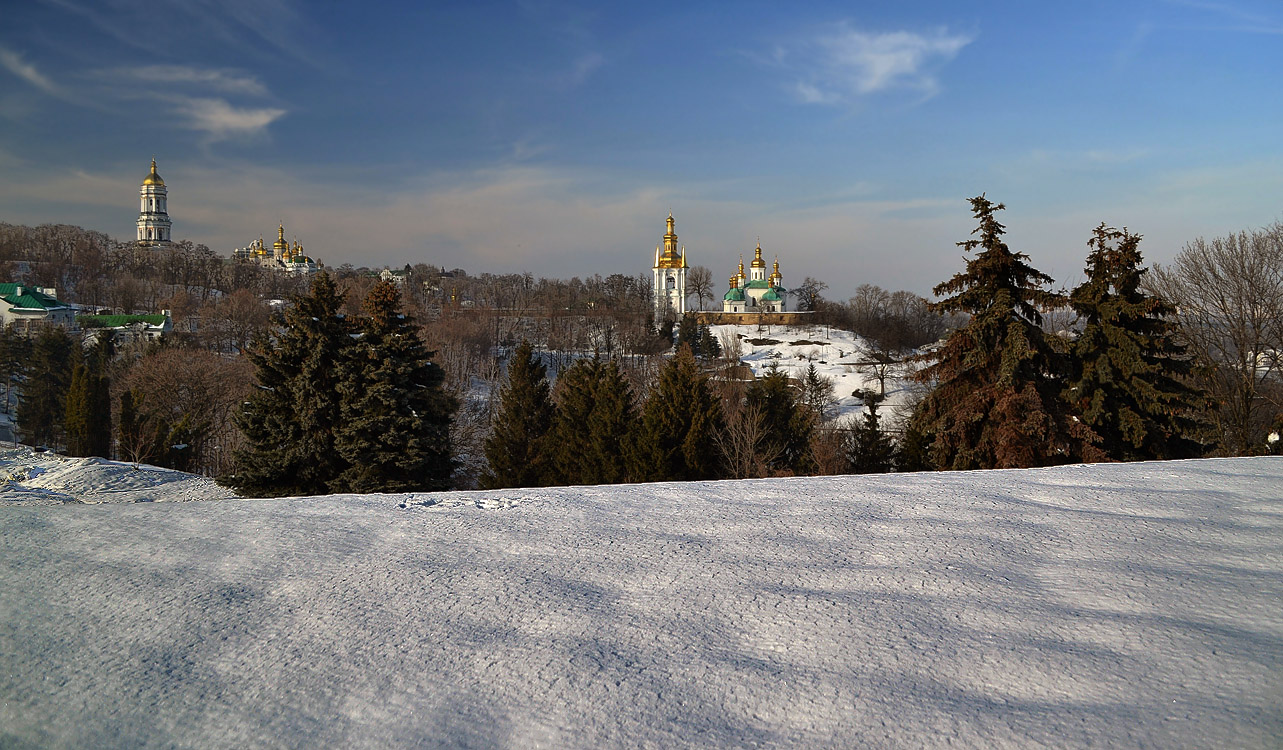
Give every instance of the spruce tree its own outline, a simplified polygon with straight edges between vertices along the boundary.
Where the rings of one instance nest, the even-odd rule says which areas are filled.
[[[110,458],[113,434],[110,383],[108,368],[114,353],[113,343],[110,335],[103,335],[91,352],[88,362],[88,412],[89,432],[87,445],[90,455]]]
[[[556,408],[549,436],[555,484],[607,484],[627,481],[632,457],[631,430],[634,419],[631,392],[615,361],[580,360],[563,372],[558,382]]]
[[[990,202],[983,195],[970,200],[978,226],[972,233],[975,238],[956,243],[968,253],[980,251],[966,263],[966,270],[934,288],[936,296],[952,295],[931,306],[936,312],[969,314],[968,324],[954,331],[934,357],[934,362],[917,373],[918,379],[936,384],[919,407],[917,429],[933,434],[932,463],[944,469],[1015,468],[1048,465],[1101,455],[1091,444],[1094,437],[1083,424],[1074,421],[1060,396],[1067,365],[1043,334],[1039,310],[1062,304],[1063,297],[1044,288],[1053,280],[1027,264],[1028,256],[1012,252],[1002,240],[1005,228],[994,217],[1005,206]]]
[[[363,303],[364,316],[359,325],[361,335],[342,361],[337,389],[341,399],[341,419],[335,430],[335,448],[348,468],[329,484],[332,491],[363,492],[405,492],[449,489],[453,465],[449,428],[458,403],[443,389],[444,371],[434,364],[410,318],[402,313],[400,293],[394,284],[382,280],[372,287]]]
[[[647,481],[681,481],[711,479],[719,477],[720,457],[715,437],[724,427],[720,402],[709,387],[708,378],[701,373],[689,347],[683,346],[661,371],[657,385],[651,391],[642,410],[636,442],[634,478]]]
[[[1079,418],[1101,438],[1100,447],[1110,459],[1124,461],[1194,457],[1201,453],[1201,445],[1193,438],[1200,426],[1194,417],[1200,404],[1199,395],[1185,383],[1193,365],[1176,339],[1177,327],[1171,319],[1175,309],[1161,298],[1147,294],[1141,287],[1145,270],[1138,246],[1142,236],[1101,224],[1093,231],[1086,268],[1087,280],[1072,291],[1069,302],[1085,324],[1082,333],[1072,344],[1073,374],[1066,395]]]
[[[66,400],[76,354],[74,343],[65,330],[57,326],[47,326],[40,330],[33,344],[15,420],[25,443],[61,448],[66,411]]]
[[[856,423],[851,430],[848,456],[853,474],[887,473],[893,470],[895,455],[894,446],[889,437],[881,428],[878,408],[883,398],[881,394],[872,390],[856,391],[854,395],[862,400],[867,410],[862,423]]]
[[[546,437],[551,427],[554,411],[546,370],[527,341],[522,341],[508,362],[508,381],[501,391],[499,408],[492,423],[492,430],[484,445],[488,466],[480,481],[483,487],[490,488],[546,486],[551,480],[550,449]]]
[[[74,363],[65,402],[64,417],[64,430],[66,438],[66,455],[81,457],[92,455],[89,451],[89,436],[90,402],[88,369],[82,361]]]
[[[801,400],[785,374],[773,366],[767,373],[753,381],[745,391],[746,404],[761,414],[764,433],[762,440],[763,455],[773,456],[766,468],[777,474],[808,474],[813,468],[809,449],[811,437],[815,427],[815,417]]]
[[[285,314],[285,326],[274,335],[260,334],[246,354],[256,370],[256,387],[235,419],[246,441],[235,455],[235,473],[221,480],[246,495],[269,496],[324,494],[349,465],[335,447],[335,431],[340,422],[339,367],[353,344],[352,327],[339,311],[345,297],[324,270],[315,276],[309,294],[295,297]]]

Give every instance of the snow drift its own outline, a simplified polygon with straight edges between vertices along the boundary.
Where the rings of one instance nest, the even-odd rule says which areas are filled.
[[[305,499],[0,507],[0,747],[668,747],[673,746],[1278,747],[1283,731],[1283,458],[1257,458],[1003,471]]]

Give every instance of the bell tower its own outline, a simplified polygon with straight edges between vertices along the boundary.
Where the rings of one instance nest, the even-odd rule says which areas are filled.
[[[663,238],[662,247],[657,245],[653,270],[653,296],[655,308],[655,322],[658,324],[668,318],[680,319],[685,312],[687,262],[685,258],[684,247],[679,245],[674,226],[675,222],[670,210],[667,220],[667,230]]]
[[[172,223],[167,212],[167,189],[163,180],[157,172],[156,161],[152,158],[150,173],[144,178],[140,190],[140,213],[137,222],[137,241],[140,245],[155,246],[164,246],[170,244]]]

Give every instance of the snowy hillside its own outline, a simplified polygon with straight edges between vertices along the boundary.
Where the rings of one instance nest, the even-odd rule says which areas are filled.
[[[40,506],[0,504],[0,747],[944,747],[1280,747],[1283,726],[1283,458],[1257,458],[1008,471],[304,499]]]
[[[852,332],[819,325],[795,326],[717,325],[709,327],[724,349],[730,340],[738,341],[741,362],[751,368],[757,377],[775,365],[791,377],[801,380],[811,365],[815,366],[817,373],[833,381],[837,407],[836,416],[840,418],[864,413],[862,402],[851,395],[856,389],[878,391],[880,387],[872,366],[874,361],[867,341]],[[883,415],[890,415],[903,403],[908,394],[905,390],[906,380],[911,370],[911,365],[899,364],[890,366],[886,386],[886,402],[882,408]]]

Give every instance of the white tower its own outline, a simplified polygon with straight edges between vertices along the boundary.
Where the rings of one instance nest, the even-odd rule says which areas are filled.
[[[152,158],[150,174],[143,181],[140,190],[140,213],[137,223],[137,242],[142,245],[168,245],[171,240],[171,229],[172,223],[167,212],[167,190],[164,182],[157,172],[155,159]]]
[[[680,318],[685,312],[687,262],[685,258],[684,247],[679,246],[677,236],[674,230],[674,220],[670,211],[667,221],[667,231],[663,238],[663,245],[656,248],[655,263],[653,270],[653,293],[655,309],[656,324],[670,317]]]

